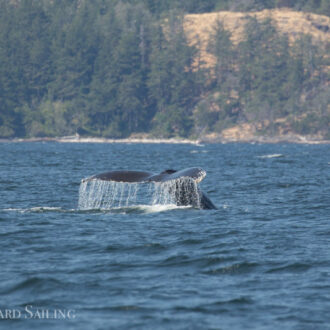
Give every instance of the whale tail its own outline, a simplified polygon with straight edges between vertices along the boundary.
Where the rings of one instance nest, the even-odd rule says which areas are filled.
[[[150,172],[134,171],[123,170],[117,171],[112,171],[99,174],[93,176],[82,180],[82,182],[86,182],[94,180],[98,180],[118,182],[129,183],[141,183],[146,182],[165,183],[165,182],[170,184],[169,192],[175,196],[175,201],[178,206],[186,206],[190,205],[197,208],[206,209],[217,209],[211,201],[201,190],[197,184],[205,178],[206,173],[203,169],[196,167],[178,171],[171,169],[165,170],[159,174],[155,174]]]

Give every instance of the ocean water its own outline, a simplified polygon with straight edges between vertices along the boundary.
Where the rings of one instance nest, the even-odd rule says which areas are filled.
[[[330,145],[304,145],[284,144],[268,145],[248,144],[180,145],[158,144],[85,144],[33,143],[0,143],[0,327],[6,329],[277,329],[330,329]],[[206,170],[207,175],[200,186],[218,208],[217,210],[200,210],[187,207],[141,204],[105,209],[78,209],[80,179],[108,170],[127,169],[159,172],[170,168],[179,169],[198,166]]]

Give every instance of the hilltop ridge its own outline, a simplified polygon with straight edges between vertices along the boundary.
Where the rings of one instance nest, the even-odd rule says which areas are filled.
[[[187,36],[190,43],[197,46],[201,51],[202,58],[208,67],[214,65],[214,58],[206,49],[212,32],[215,25],[218,20],[222,22],[225,29],[231,33],[231,40],[236,45],[243,40],[244,32],[244,27],[248,17],[256,17],[258,21],[269,19],[273,20],[280,33],[286,34],[291,42],[297,39],[298,35],[305,34],[311,35],[315,42],[330,43],[330,17],[318,14],[295,11],[289,8],[283,8],[281,9],[267,9],[256,12],[236,12],[224,11],[196,14],[186,14],[184,20],[184,28]]]
[[[300,38],[304,35],[310,36],[312,44],[320,48],[327,48],[330,44],[330,17],[311,13],[299,12],[286,8],[280,9],[267,9],[256,12],[233,12],[225,11],[186,15],[184,19],[184,27],[189,43],[200,50],[200,62],[203,67],[210,69],[214,73],[217,60],[216,56],[210,52],[210,41],[214,36],[214,29],[219,21],[225,30],[229,32],[230,39],[234,47],[238,47],[240,43],[244,41],[245,27],[250,18],[255,18],[259,22],[270,20],[280,34],[287,35],[290,47]],[[304,127],[313,126],[313,121],[322,121],[322,115],[315,110],[316,106],[314,101],[302,111],[279,116],[271,121],[262,117],[235,123],[223,128],[219,131],[208,130],[201,138],[207,141],[258,141],[265,136],[267,141],[273,140],[278,141],[287,140],[304,141]],[[204,113],[208,113],[210,117],[216,114],[219,118],[224,112],[224,106],[219,106],[220,85],[204,97],[200,104],[207,102],[209,107]],[[329,92],[328,97],[324,96],[329,88],[329,78],[330,68],[329,61],[324,61],[313,74],[320,75],[323,71],[324,83],[319,85],[320,89],[324,90],[323,97],[329,100]],[[314,129],[314,133],[305,137],[310,140],[320,140],[326,136],[329,140],[330,127],[325,124],[322,130]],[[298,103],[302,103],[306,100],[316,98],[316,94],[307,89],[301,91]],[[225,101],[228,103],[239,98],[237,88],[233,87],[236,84],[232,81],[228,87],[230,91],[227,96],[232,101]],[[327,109],[323,110],[323,115],[326,123],[330,115],[330,106],[328,101]],[[226,54],[218,54],[218,58]],[[225,94],[220,97],[226,99]],[[307,47],[306,53],[311,50]],[[197,106],[195,112],[199,111]],[[325,55],[328,59],[330,55]]]

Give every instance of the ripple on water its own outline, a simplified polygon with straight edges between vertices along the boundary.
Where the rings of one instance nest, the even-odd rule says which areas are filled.
[[[235,263],[212,269],[209,270],[204,272],[203,273],[207,275],[216,275],[223,274],[234,275],[238,275],[250,273],[256,271],[256,270],[260,265],[261,264],[250,262],[241,262],[239,263]]]
[[[284,265],[282,265],[278,267],[274,267],[266,271],[266,273],[300,273],[305,272],[312,268],[314,266],[313,265],[305,263],[293,262],[295,263],[291,263]]]
[[[11,294],[13,293],[26,291],[38,293],[42,292],[46,292],[50,290],[63,289],[64,287],[64,283],[55,278],[48,277],[44,278],[40,277],[33,277],[26,279],[22,280],[8,288],[0,290],[2,294]]]

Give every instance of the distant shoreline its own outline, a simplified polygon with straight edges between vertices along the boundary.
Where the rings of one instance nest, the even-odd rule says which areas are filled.
[[[192,140],[193,139],[175,138],[153,138],[147,137],[143,138],[139,137],[134,137],[119,139],[96,137],[64,136],[66,137],[48,137],[22,138],[0,139],[0,143],[18,143],[41,142],[75,143],[112,143],[135,144],[189,144],[193,145],[208,144],[213,144],[220,143],[218,144],[235,143],[249,143],[272,144],[282,143],[305,144],[330,144],[330,140],[322,140],[314,137],[295,135],[287,135],[270,137],[262,136],[256,136],[243,139],[225,139],[220,135],[212,138],[208,137]]]
[[[16,143],[43,142],[73,143],[121,143],[128,144],[133,143],[160,144],[164,143],[173,144],[199,144],[200,142],[199,140],[195,140],[174,138],[165,139],[159,138],[129,138],[117,139],[97,137],[90,137],[68,136],[63,137],[47,137],[23,138],[0,139],[0,143],[2,142],[11,143],[9,142]]]

